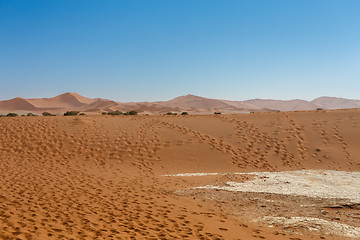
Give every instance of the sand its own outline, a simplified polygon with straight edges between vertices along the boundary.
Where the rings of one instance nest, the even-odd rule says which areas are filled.
[[[360,137],[360,110],[337,110],[329,111],[221,115],[171,116],[113,116],[35,117],[0,118],[0,173],[2,177],[0,188],[0,239],[325,239],[337,239],[354,238],[350,235],[337,235],[332,231],[314,231],[291,222],[291,226],[283,220],[304,218],[336,223],[350,233],[359,226],[357,205],[351,205],[336,199],[323,199],[318,196],[296,196],[277,193],[232,192],[220,189],[193,189],[200,186],[210,185],[225,186],[227,182],[248,183],[255,180],[253,172],[276,172],[300,170],[333,170],[347,172],[360,172],[360,151],[358,144]],[[182,173],[223,173],[218,175],[177,177],[163,175],[173,175]],[[235,177],[234,172],[250,173]]]

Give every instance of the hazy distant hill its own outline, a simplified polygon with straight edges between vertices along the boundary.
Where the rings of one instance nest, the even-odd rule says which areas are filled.
[[[320,106],[327,109],[335,109],[354,108],[360,108],[360,100],[347,99],[343,98],[329,97],[321,97],[313,100],[310,102]]]
[[[165,106],[183,108],[187,109],[198,108],[212,109],[214,108],[219,109],[229,107],[229,104],[226,103],[220,100],[201,97],[189,94],[189,95],[177,97],[171,100],[162,102],[156,102],[159,104]]]
[[[303,100],[296,99],[294,100],[282,100],[262,99],[254,99],[252,100],[247,100],[243,102],[246,103],[252,106],[255,106],[261,109],[265,108],[283,111],[308,110],[313,110],[317,108],[319,108],[319,106],[313,103]]]
[[[10,100],[0,101],[0,111],[24,111],[41,112],[45,110],[55,113],[61,113],[70,110],[74,110],[88,112],[97,112],[118,110],[123,111],[135,110],[141,113],[154,113],[159,114],[169,112],[180,112],[184,111],[196,113],[210,113],[214,111],[218,111],[226,113],[232,113],[258,111],[273,111],[278,110],[283,111],[306,110],[314,110],[318,108],[329,109],[356,108],[360,108],[360,100],[330,97],[322,97],[309,101],[297,99],[293,100],[256,99],[241,101],[234,101],[214,99],[191,95],[180,96],[168,101],[146,102],[133,102],[123,103],[105,99],[97,98],[93,99],[85,97],[77,93],[72,92],[59,95],[52,98],[38,98],[26,99],[18,97]]]

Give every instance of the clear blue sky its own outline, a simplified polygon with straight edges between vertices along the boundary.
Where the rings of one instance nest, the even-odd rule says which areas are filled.
[[[25,97],[50,97],[69,91],[75,91],[85,96],[108,98],[121,101],[141,101],[164,100],[189,93],[206,97],[239,100],[259,98],[291,99],[295,98],[310,99],[325,95],[360,99],[360,0],[354,0],[148,0],[0,0],[0,99],[7,99],[18,96]]]

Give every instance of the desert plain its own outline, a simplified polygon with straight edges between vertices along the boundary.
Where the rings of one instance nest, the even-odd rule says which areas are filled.
[[[69,116],[0,118],[0,239],[244,239],[360,239],[360,146],[360,109],[286,112],[269,112],[245,114],[155,116]]]

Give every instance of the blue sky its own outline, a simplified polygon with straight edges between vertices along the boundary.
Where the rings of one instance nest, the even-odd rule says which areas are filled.
[[[61,93],[74,91],[86,96],[108,98],[120,101],[142,101],[165,100],[189,93],[206,97],[239,100],[258,98],[291,99],[298,98],[309,100],[323,95],[360,99],[360,1],[355,0],[206,0],[55,0],[0,0],[0,100],[18,97],[51,97]]]

